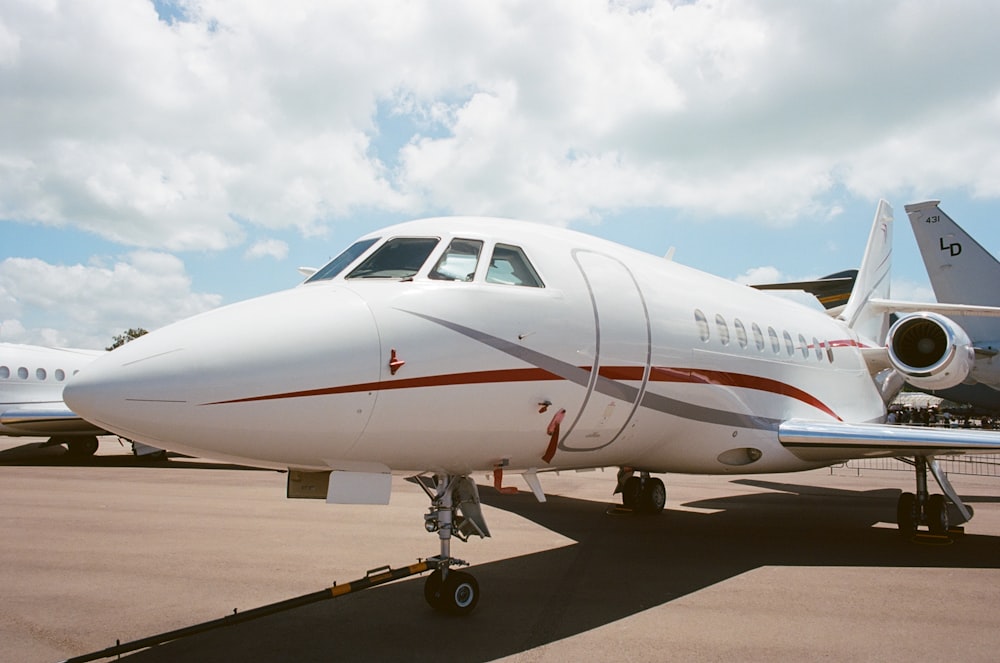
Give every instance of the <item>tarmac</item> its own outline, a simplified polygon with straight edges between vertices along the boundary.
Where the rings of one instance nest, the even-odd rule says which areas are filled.
[[[614,470],[540,476],[549,501],[540,505],[516,476],[506,481],[523,489],[518,495],[500,495],[478,476],[492,538],[453,544],[453,554],[469,561],[483,593],[477,610],[465,619],[439,614],[424,604],[422,577],[414,577],[124,655],[129,662],[190,661],[555,661],[574,660],[659,661],[996,661],[1000,647],[1000,478],[951,476],[955,489],[977,510],[965,533],[944,545],[917,544],[900,536],[893,524],[897,494],[913,488],[912,472],[826,469],[794,474],[735,477],[666,475],[667,509],[658,516],[625,515],[613,507]],[[437,553],[437,538],[422,527],[428,500],[417,486],[397,478],[389,506],[332,506],[316,500],[285,500],[285,474],[180,457],[158,462],[136,460],[112,438],[104,438],[96,458],[70,462],[57,448],[38,450],[36,441],[0,437],[0,660],[26,662],[61,660],[305,594],[362,577],[377,566],[402,567]]]

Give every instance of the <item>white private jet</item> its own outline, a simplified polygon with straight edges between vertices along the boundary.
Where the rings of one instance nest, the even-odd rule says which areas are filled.
[[[67,379],[84,366],[105,353],[101,351],[77,349],[62,349],[0,342],[0,436],[49,436],[44,446],[64,444],[70,455],[80,458],[93,455],[98,448],[97,436],[107,434],[104,430],[84,420],[66,406],[62,399],[62,392]]]
[[[974,353],[967,363],[965,378],[954,386],[923,385],[921,389],[951,400],[968,403],[993,411],[1000,411],[1000,359],[996,359],[1000,345],[1000,262],[941,210],[938,201],[926,201],[905,207],[937,300],[940,304],[924,304],[921,312],[934,315],[927,315],[924,322],[939,338],[957,338],[970,345]],[[937,344],[929,359],[944,350],[944,344]]]
[[[884,201],[878,207],[861,269],[842,320],[778,297],[606,241],[564,229],[516,221],[459,217],[413,221],[367,234],[296,288],[221,308],[150,333],[85,367],[64,390],[68,405],[108,430],[170,450],[289,470],[288,495],[323,497],[330,503],[386,503],[393,473],[414,475],[431,500],[424,527],[439,536],[440,549],[424,593],[433,608],[463,615],[474,608],[480,593],[473,575],[451,568],[464,562],[451,557],[451,537],[489,536],[472,473],[492,471],[495,487],[503,489],[503,474],[521,474],[538,500],[544,500],[540,472],[618,466],[623,504],[639,512],[658,513],[665,505],[665,484],[651,473],[739,474],[800,471],[873,455],[915,457],[917,493],[904,493],[899,502],[899,527],[910,534],[921,524],[943,533],[950,519],[946,498],[927,492],[928,468],[965,520],[971,516],[933,460],[936,455],[999,451],[1000,437],[986,432],[885,426],[886,403],[900,382],[883,345],[889,315],[869,302],[888,295],[893,211]]]

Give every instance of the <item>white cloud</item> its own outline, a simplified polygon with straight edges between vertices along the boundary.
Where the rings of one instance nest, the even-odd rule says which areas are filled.
[[[921,196],[956,188],[984,197],[1000,197],[1000,158],[990,148],[1000,140],[1000,44],[992,32],[1000,17],[997,3],[838,2],[819,5],[791,0],[666,2],[586,0],[470,2],[421,2],[185,0],[182,20],[159,21],[151,4],[129,0],[80,0],[61,4],[14,0],[0,7],[0,181],[0,218],[79,226],[126,245],[169,249],[223,249],[245,241],[248,225],[314,234],[361,209],[418,215],[441,211],[520,215],[563,224],[633,207],[667,207],[703,217],[731,214],[783,224],[831,215],[844,197]],[[401,153],[376,156],[372,143],[388,129],[392,112],[408,117],[413,133],[396,141]]]
[[[773,266],[762,266],[749,269],[743,274],[738,276],[733,280],[739,283],[748,285],[768,283],[775,283],[783,281],[800,280],[789,278],[783,275],[779,269]]]
[[[926,283],[917,283],[904,279],[892,279],[891,294],[893,299],[904,301],[921,302],[935,302],[937,301],[932,288]]]
[[[192,292],[190,280],[181,261],[170,254],[141,250],[112,261],[96,260],[87,265],[53,265],[37,259],[8,258],[0,262],[0,320],[4,321],[0,330],[3,340],[48,345],[101,348],[110,343],[113,336],[131,327],[155,328],[218,306],[222,297],[213,294]]]
[[[247,250],[244,257],[252,259],[266,257],[271,257],[278,260],[282,260],[287,257],[289,248],[286,242],[280,240],[268,239],[256,242]]]

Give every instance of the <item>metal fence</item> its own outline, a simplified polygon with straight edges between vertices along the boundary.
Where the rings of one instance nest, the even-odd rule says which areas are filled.
[[[943,471],[948,474],[1000,477],[1000,455],[985,455],[953,456],[940,456],[936,458]],[[836,467],[848,468],[859,472],[863,470],[896,470],[912,471],[912,466],[894,458],[873,458],[852,460]]]

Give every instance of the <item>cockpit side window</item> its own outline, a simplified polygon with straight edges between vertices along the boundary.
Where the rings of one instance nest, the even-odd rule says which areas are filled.
[[[431,279],[469,282],[473,280],[483,246],[483,242],[479,240],[463,239],[456,238],[452,240],[449,246],[427,276]]]
[[[410,279],[417,273],[439,242],[439,238],[415,237],[401,237],[388,240],[348,275],[347,279]]]
[[[334,278],[378,240],[378,238],[359,240],[352,245],[323,267],[315,274],[306,280],[307,283],[331,279]]]
[[[543,283],[520,248],[513,245],[497,244],[494,249],[485,280],[490,283],[506,284],[530,287],[544,287]]]

